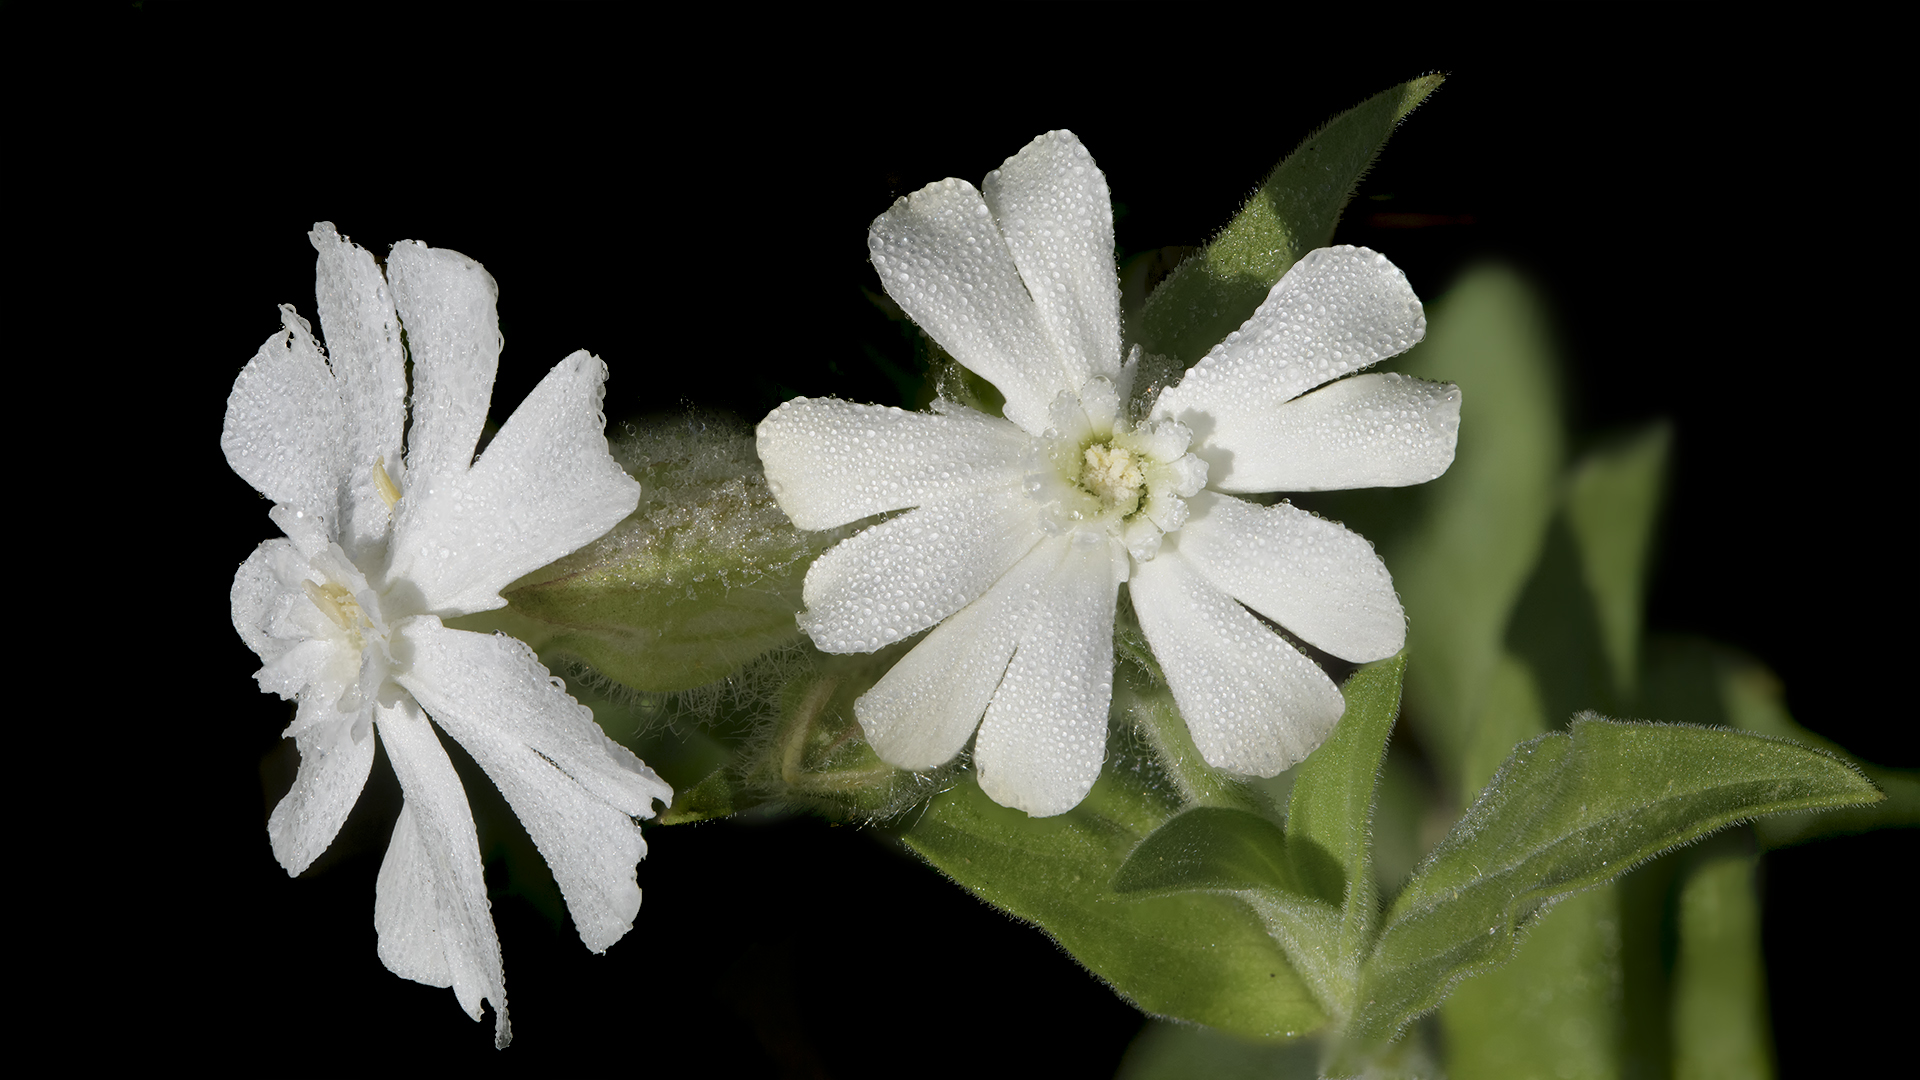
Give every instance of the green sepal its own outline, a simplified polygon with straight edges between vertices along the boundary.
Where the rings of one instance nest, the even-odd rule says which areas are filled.
[[[678,791],[671,807],[659,816],[658,823],[664,825],[687,824],[731,815],[735,812],[736,784],[724,769],[717,769],[695,785]]]
[[[840,537],[838,533],[803,533],[793,527],[768,491],[748,428],[725,418],[694,416],[654,421],[612,444],[615,457],[643,485],[639,507],[606,535],[504,590],[509,609],[465,618],[463,627],[504,630],[521,637],[543,653],[562,652],[583,661],[601,675],[636,691],[682,691],[722,679],[762,653],[797,641],[801,582],[813,556]]]
[[[1766,814],[1872,803],[1884,796],[1846,762],[1784,741],[1728,730],[1627,723],[1584,717],[1575,720],[1569,733],[1550,733],[1521,746],[1409,882],[1388,913],[1379,941],[1363,966],[1353,1032],[1390,1040],[1418,1015],[1437,1005],[1457,980],[1506,961],[1522,928],[1556,899],[1614,878],[1649,857],[1737,821]]]
[[[921,773],[898,768],[880,760],[857,723],[854,705],[911,647],[911,643],[897,643],[871,654],[829,655],[806,649],[810,662],[780,690],[778,718],[744,747],[734,771],[738,781],[735,809],[768,801],[803,808],[834,820],[871,822],[884,820],[913,807],[941,788],[952,784],[959,762]]]
[[[1342,209],[1397,124],[1445,80],[1436,73],[1388,89],[1337,116],[1307,138],[1273,169],[1259,189],[1205,250],[1183,261],[1146,299],[1127,335],[1150,353],[1172,358],[1180,369],[1191,365],[1250,317],[1274,285],[1299,258],[1330,241]]]

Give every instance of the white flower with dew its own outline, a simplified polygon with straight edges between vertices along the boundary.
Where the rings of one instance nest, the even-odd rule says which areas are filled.
[[[1004,394],[1004,420],[944,401],[927,414],[829,399],[793,399],[768,414],[757,434],[771,490],[799,528],[819,530],[902,510],[826,551],[806,575],[801,625],[824,652],[866,652],[933,628],[854,708],[877,755],[899,768],[926,769],[955,757],[972,737],[979,784],[994,800],[1040,817],[1071,810],[1093,786],[1104,760],[1117,591],[1122,582],[1196,744],[1209,765],[1243,774],[1275,776],[1320,745],[1345,707],[1331,678],[1261,619],[1352,662],[1387,658],[1404,646],[1405,618],[1384,564],[1360,535],[1288,504],[1258,505],[1235,494],[1412,485],[1440,476],[1453,460],[1460,399],[1457,388],[1389,374],[1348,375],[1413,346],[1425,334],[1424,312],[1403,275],[1381,255],[1353,246],[1314,250],[1288,271],[1251,318],[1129,422],[1124,409],[1140,349],[1123,364],[1110,202],[1104,177],[1072,132],[1043,134],[986,177],[980,188],[949,178],[899,200],[870,226],[869,249],[886,291],[945,350]]]
[[[473,820],[461,783],[428,720],[456,739],[501,790],[552,870],[584,944],[600,953],[629,931],[641,900],[634,866],[647,850],[637,823],[672,791],[633,754],[608,738],[522,641],[448,628],[442,618],[503,607],[502,587],[605,533],[636,506],[640,489],[608,453],[601,407],[606,367],[597,357],[578,351],[553,368],[475,459],[501,349],[494,282],[477,261],[412,241],[395,244],[383,274],[371,255],[320,222],[309,235],[318,255],[316,292],[327,351],[291,307],[282,307],[282,328],[241,371],[228,402],[221,444],[233,469],[275,504],[269,514],[286,536],[263,543],[236,573],[231,596],[235,628],[265,664],[256,676],[263,690],[299,701],[289,734],[302,755],[297,781],[269,818],[271,849],[289,874],[299,874],[332,842],[368,778],[377,732],[399,778],[405,801],[377,880],[375,918],[380,959],[397,975],[452,990],[476,1021],[486,998],[495,1011],[497,1046],[510,1041],[501,955],[490,913]],[[408,357],[412,360],[411,427],[407,426]]]

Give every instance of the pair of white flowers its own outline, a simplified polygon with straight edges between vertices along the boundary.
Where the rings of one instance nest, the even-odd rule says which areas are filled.
[[[1441,474],[1452,459],[1460,396],[1454,388],[1383,374],[1332,381],[1410,347],[1425,332],[1421,306],[1396,268],[1366,249],[1324,248],[1297,263],[1248,322],[1133,418],[1128,408],[1139,352],[1123,364],[1109,197],[1103,176],[1071,132],[1038,137],[976,188],[950,178],[901,200],[872,224],[869,247],[888,293],[950,354],[1003,392],[1003,418],[942,402],[931,415],[827,399],[791,400],[761,422],[757,441],[773,492],[798,527],[821,530],[903,510],[828,550],[807,573],[801,626],[825,652],[866,652],[933,628],[854,708],[881,759],[914,770],[947,762],[972,739],[979,783],[995,800],[1039,816],[1065,812],[1087,795],[1104,761],[1117,592],[1122,582],[1204,758],[1223,770],[1271,776],[1309,754],[1341,716],[1343,699],[1325,673],[1260,618],[1350,661],[1388,657],[1404,644],[1404,618],[1385,568],[1362,537],[1290,506],[1247,503],[1237,493],[1415,484]],[[452,988],[471,1016],[493,1003],[498,1045],[509,1040],[502,968],[466,795],[427,719],[460,742],[506,796],[553,870],[584,943],[601,952],[629,930],[641,899],[633,868],[646,849],[637,823],[672,791],[631,753],[609,739],[520,641],[448,629],[443,618],[501,607],[503,586],[599,536],[636,507],[639,487],[609,456],[600,411],[605,365],[582,351],[559,363],[475,460],[500,348],[493,280],[470,258],[407,241],[393,247],[385,270],[323,222],[312,231],[326,355],[293,310],[236,381],[221,442],[234,469],[269,498],[285,538],[266,541],[239,569],[232,591],[234,625],[262,660],[261,688],[295,700],[300,776],[268,822],[275,857],[297,874],[331,843],[367,778],[378,732],[406,796],[377,884],[378,955],[397,975]]]

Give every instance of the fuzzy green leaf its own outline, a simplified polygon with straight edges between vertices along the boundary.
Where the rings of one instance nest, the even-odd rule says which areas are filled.
[[[1113,879],[1114,891],[1121,894],[1202,891],[1266,890],[1298,894],[1302,891],[1287,850],[1287,837],[1280,827],[1256,814],[1228,808],[1201,806],[1183,812],[1145,838],[1128,857]]]
[[[1289,800],[1286,836],[1294,876],[1310,892],[1341,908],[1343,924],[1337,948],[1341,968],[1352,971],[1371,936],[1379,902],[1371,854],[1371,823],[1376,788],[1388,740],[1398,715],[1405,653],[1358,670],[1342,688],[1347,705],[1335,732],[1298,767]]]
[[[1148,296],[1129,334],[1149,353],[1172,357],[1177,368],[1187,368],[1248,319],[1282,275],[1305,253],[1326,245],[1355,187],[1397,125],[1445,79],[1442,75],[1428,75],[1386,90],[1330,120],[1277,165],[1249,201],[1205,249],[1184,261]]]
[[[1338,1016],[1348,1010],[1360,956],[1369,939],[1377,909],[1377,891],[1371,870],[1369,827],[1376,779],[1397,711],[1404,656],[1357,671],[1343,689],[1348,705],[1333,735],[1298,768],[1291,794],[1286,832],[1258,814],[1228,807],[1197,806],[1175,817],[1142,841],[1115,876],[1113,888],[1121,894],[1202,890],[1237,894],[1256,911],[1324,1007]]]
[[[1517,933],[1554,900],[1613,878],[1646,858],[1743,819],[1765,814],[1870,803],[1883,797],[1864,777],[1834,757],[1778,740],[1727,730],[1623,723],[1588,717],[1575,720],[1569,733],[1548,734],[1521,746],[1407,885],[1389,913],[1378,943],[1363,967],[1354,1032],[1387,1039],[1441,1000],[1456,980],[1504,962],[1512,954]]]
[[[1114,1080],[1193,1080],[1196,1076],[1212,1080],[1317,1080],[1319,1048],[1310,1041],[1268,1042],[1234,1037],[1209,1028],[1149,1021],[1129,1046]]]
[[[1109,885],[1130,851],[1166,817],[1166,806],[1111,764],[1082,805],[1059,817],[1038,819],[993,803],[970,777],[938,796],[904,833],[903,840],[931,864],[982,899],[1045,930],[1082,963],[1144,1011],[1254,1037],[1292,1037],[1320,1027],[1325,1016],[1259,918],[1232,896],[1197,891],[1135,899],[1114,894]]]
[[[1855,765],[1888,796],[1880,803],[1821,813],[1795,813],[1776,816],[1754,823],[1762,847],[1775,848],[1831,836],[1858,833],[1880,828],[1911,828],[1920,825],[1920,769],[1884,767],[1853,758],[1845,749],[1798,724],[1788,711],[1780,679],[1756,660],[1726,646],[1696,638],[1660,636],[1649,646],[1642,698],[1647,714],[1689,723],[1720,724],[1791,741],[1832,754]]]

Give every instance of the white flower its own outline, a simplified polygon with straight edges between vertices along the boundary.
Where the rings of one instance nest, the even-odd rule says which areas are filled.
[[[1199,749],[1213,767],[1271,777],[1308,755],[1342,715],[1342,695],[1320,668],[1258,617],[1329,653],[1358,662],[1391,656],[1404,645],[1404,616],[1385,567],[1364,538],[1286,503],[1263,507],[1233,494],[1416,484],[1442,474],[1454,456],[1458,389],[1388,374],[1361,375],[1308,391],[1409,348],[1424,335],[1423,309],[1401,273],[1378,254],[1353,247],[1319,249],[1296,263],[1251,318],[1156,399],[1138,425],[1122,415],[1139,350],[1123,366],[1109,196],[1102,173],[1070,131],[1041,135],[975,187],[949,178],[899,200],[870,227],[870,255],[889,295],[954,358],[1002,391],[1005,420],[942,401],[931,415],[828,399],[793,399],[758,427],[758,446],[775,497],[801,529],[824,529],[912,507],[826,551],[805,578],[802,627],[825,652],[866,652],[934,627],[854,708],[878,756],[900,768],[923,769],[951,759],[978,730],[973,757],[981,786],[994,800],[1041,817],[1072,809],[1092,787],[1104,759],[1117,587],[1128,582],[1133,607]]]
[[[396,975],[452,989],[476,1021],[485,997],[495,1009],[497,1046],[510,1040],[499,946],[491,919],[474,826],[463,788],[428,719],[459,741],[504,794],[553,871],[584,944],[600,953],[628,931],[641,901],[634,867],[646,849],[637,823],[672,791],[629,751],[608,739],[522,642],[447,628],[442,618],[501,607],[500,588],[604,533],[636,506],[640,487],[610,458],[600,412],[606,365],[582,350],[549,372],[475,461],[500,350],[495,283],[479,264],[458,253],[405,241],[392,248],[384,279],[372,256],[321,222],[309,236],[318,252],[317,299],[329,353],[324,357],[305,321],[283,306],[283,331],[268,340],[240,374],[228,403],[221,444],[233,469],[276,504],[269,514],[287,537],[264,542],[238,569],[231,596],[235,628],[265,664],[256,676],[264,690],[299,700],[290,728],[302,756],[297,782],[269,818],[272,851],[291,875],[300,873],[330,844],[366,782],[378,733],[401,783],[405,802],[377,880],[375,920],[380,958]],[[412,419],[404,460],[400,444],[407,416],[407,354],[412,359]]]

